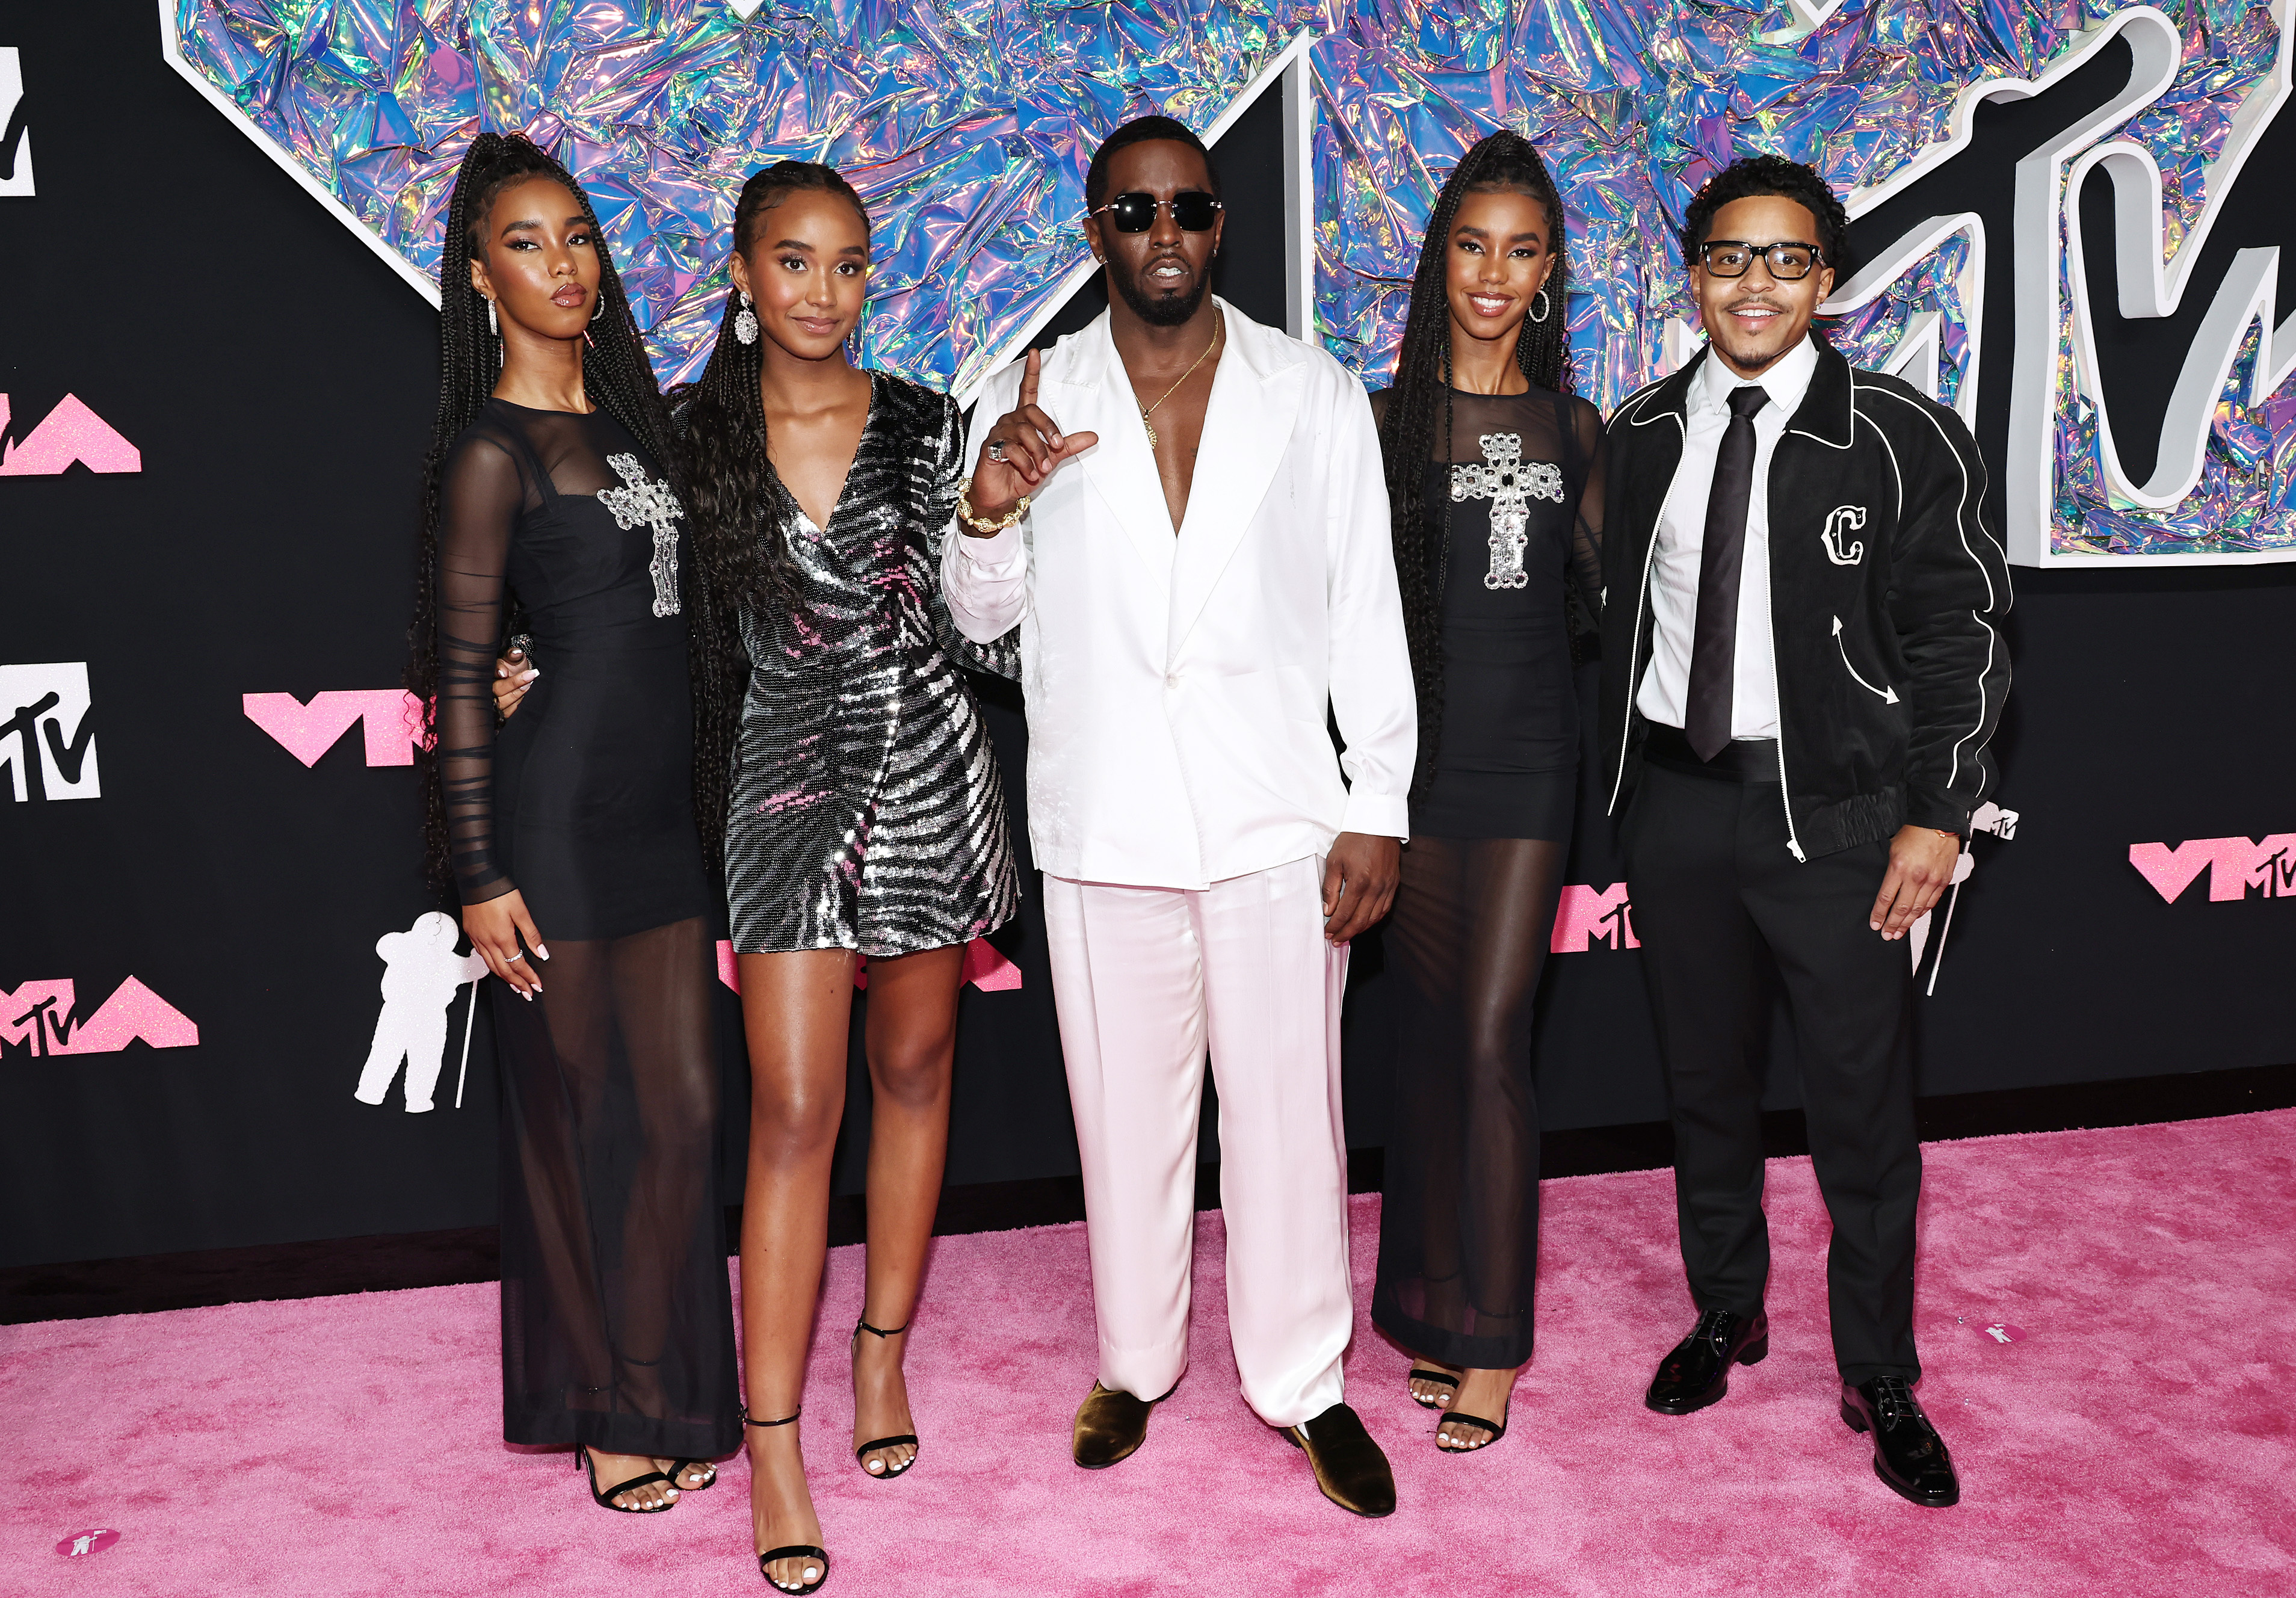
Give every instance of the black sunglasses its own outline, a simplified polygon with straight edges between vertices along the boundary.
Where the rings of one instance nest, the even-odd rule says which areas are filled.
[[[1700,245],[1702,261],[1707,272],[1715,277],[1734,279],[1744,275],[1757,258],[1763,259],[1772,278],[1783,282],[1800,281],[1823,259],[1823,251],[1817,245],[1796,242],[1784,242],[1758,246],[1742,241],[1711,240]]]
[[[1168,206],[1175,225],[1186,233],[1201,233],[1212,228],[1222,208],[1220,201],[1207,192],[1184,192],[1167,202],[1142,191],[1119,194],[1087,215],[1111,214],[1115,230],[1126,234],[1142,234],[1152,227],[1158,212]]]

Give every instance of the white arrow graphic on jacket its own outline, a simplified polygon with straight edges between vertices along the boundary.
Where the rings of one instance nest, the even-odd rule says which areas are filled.
[[[1893,704],[1899,702],[1899,697],[1890,688],[1876,688],[1857,674],[1847,655],[1846,646],[1841,639],[1844,626],[1837,615],[1833,618],[1833,632],[1843,659],[1845,667],[1855,680],[1862,686],[1883,699],[1884,702]]]

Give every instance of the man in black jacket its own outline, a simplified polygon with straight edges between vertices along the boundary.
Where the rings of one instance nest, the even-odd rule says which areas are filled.
[[[1913,1503],[1943,1507],[1959,1497],[1949,1455],[1910,1390],[1920,1373],[1911,1326],[1919,1166],[1910,1053],[1912,971],[1904,935],[1946,886],[1992,768],[1985,752],[2009,683],[1999,624],[2011,599],[2005,559],[1980,515],[1986,478],[1974,444],[1956,414],[1891,377],[1855,369],[1810,332],[1811,317],[1844,266],[1845,211],[1816,172],[1773,156],[1738,160],[1700,191],[1685,218],[1684,254],[1710,345],[1683,370],[1628,399],[1610,422],[1602,733],[1606,793],[1621,836],[1671,1101],[1680,1235],[1698,1325],[1662,1362],[1645,1402],[1660,1414],[1687,1414],[1723,1397],[1729,1369],[1767,1353],[1763,1298],[1768,1271],[1756,1042],[1772,981],[1782,983],[1793,1021],[1813,1163],[1833,1225],[1827,1283],[1844,1422],[1874,1436],[1876,1475]]]

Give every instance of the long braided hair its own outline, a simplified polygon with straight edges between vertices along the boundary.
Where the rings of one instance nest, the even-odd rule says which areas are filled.
[[[764,335],[744,344],[734,331],[744,307],[738,291],[729,286],[717,337],[700,379],[672,389],[667,399],[685,447],[687,496],[696,586],[709,596],[706,608],[718,641],[707,662],[714,680],[702,684],[697,651],[695,794],[712,809],[700,823],[710,857],[720,860],[746,676],[737,615],[745,603],[766,611],[786,610],[795,602],[798,585],[787,540],[787,513],[795,502],[768,461],[762,392]],[[818,163],[783,160],[751,175],[738,195],[734,221],[734,251],[740,254],[756,241],[767,214],[793,192],[827,192],[847,199],[869,229],[868,213],[855,188],[836,169]]]
[[[406,686],[422,701],[422,737],[417,744],[424,792],[426,873],[432,887],[444,892],[451,884],[446,808],[438,755],[439,521],[444,464],[455,441],[477,417],[498,381],[504,356],[501,336],[490,327],[487,300],[471,285],[469,262],[483,259],[487,223],[495,198],[507,187],[539,176],[559,183],[572,195],[593,231],[600,266],[599,307],[582,351],[584,391],[646,448],[682,496],[683,481],[671,423],[604,236],[588,197],[571,174],[522,135],[483,132],[474,138],[459,168],[448,209],[439,266],[442,354],[440,395],[424,470],[415,607]],[[702,584],[692,584],[686,605],[697,692],[715,664],[717,627]],[[708,763],[697,761],[697,821],[709,814],[699,782]]]
[[[768,460],[762,394],[765,335],[745,345],[734,330],[742,308],[738,292],[729,287],[717,339],[699,380],[673,390],[669,399],[686,441],[697,558],[712,586],[731,602],[785,609],[796,597],[796,577],[788,545],[786,517],[794,502]],[[784,160],[751,175],[739,193],[734,220],[734,251],[741,254],[754,243],[767,214],[794,192],[830,193],[848,200],[868,230],[867,209],[850,183],[831,166]]]
[[[1573,383],[1564,314],[1568,283],[1562,204],[1546,168],[1531,143],[1514,133],[1500,130],[1478,142],[1462,158],[1438,195],[1423,242],[1393,380],[1379,430],[1390,506],[1394,553],[1418,705],[1420,747],[1414,788],[1431,780],[1439,743],[1443,706],[1440,617],[1449,529],[1447,499],[1438,520],[1431,524],[1425,507],[1425,475],[1431,460],[1449,458],[1452,446],[1451,319],[1447,291],[1450,235],[1463,196],[1479,193],[1515,193],[1539,201],[1546,211],[1553,264],[1543,287],[1549,310],[1544,322],[1525,318],[1519,330],[1515,362],[1533,387],[1570,394]]]

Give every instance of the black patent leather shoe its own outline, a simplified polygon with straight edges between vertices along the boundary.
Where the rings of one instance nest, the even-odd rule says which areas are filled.
[[[1877,1478],[1910,1503],[1927,1507],[1948,1507],[1959,1502],[1959,1482],[1944,1442],[1918,1404],[1905,1377],[1884,1376],[1842,1389],[1841,1415],[1853,1430],[1872,1435],[1874,1446],[1874,1468]]]
[[[1283,1430],[1286,1438],[1306,1452],[1321,1491],[1329,1500],[1352,1513],[1370,1519],[1391,1514],[1397,1504],[1392,1472],[1385,1455],[1352,1409],[1341,1402],[1303,1423]]]
[[[1129,1392],[1105,1389],[1097,1381],[1077,1413],[1072,1429],[1072,1455],[1077,1465],[1087,1469],[1107,1468],[1130,1456],[1144,1443],[1151,1410],[1160,1399],[1144,1400]]]
[[[1659,1414],[1677,1416],[1689,1414],[1716,1403],[1726,1395],[1728,1372],[1734,1364],[1750,1365],[1764,1359],[1767,1351],[1767,1316],[1759,1312],[1750,1316],[1718,1310],[1704,1311],[1692,1332],[1665,1357],[1645,1396],[1646,1407]]]

